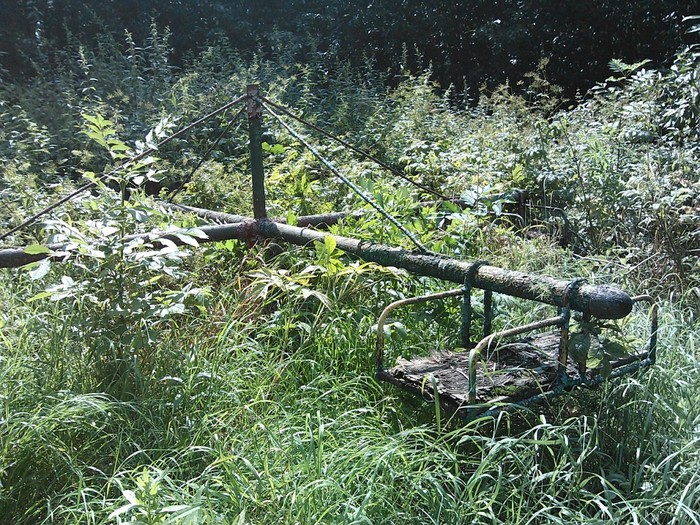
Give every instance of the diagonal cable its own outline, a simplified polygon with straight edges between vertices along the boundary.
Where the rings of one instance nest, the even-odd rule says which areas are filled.
[[[359,148],[304,119],[296,115],[284,107],[270,100],[265,97],[261,97],[261,101],[268,104],[293,119],[327,137],[335,141],[365,158],[377,164],[394,175],[424,191],[443,200],[449,201],[454,200],[424,185],[413,180],[394,168],[393,168],[368,152]]]
[[[349,187],[361,198],[381,214],[414,243],[421,253],[429,253],[430,251],[417,239],[415,235],[411,232],[387,211],[378,204],[360,188],[346,177],[327,159],[320,154],[313,146],[281,119],[268,104],[262,101],[262,107],[268,111],[293,137],[299,141],[322,163],[336,176],[345,184]]]
[[[172,203],[174,199],[184,187],[192,178],[196,172],[208,158],[211,153],[229,131],[235,121],[243,112],[246,109],[244,105],[230,120],[225,128],[201,157],[197,164],[186,177],[185,177],[177,188],[171,192],[166,200],[171,203]]]
[[[28,218],[21,224],[0,235],[1,242],[14,233],[34,223],[40,218],[48,213],[64,204],[94,186],[98,181],[102,181],[124,169],[130,165],[144,158],[148,155],[197,126],[209,119],[227,110],[231,107],[246,99],[248,95],[240,95],[239,97],[206,115],[158,143],[155,147],[150,147],[145,150],[136,156],[121,164],[109,172],[102,175],[95,180],[89,182]]]

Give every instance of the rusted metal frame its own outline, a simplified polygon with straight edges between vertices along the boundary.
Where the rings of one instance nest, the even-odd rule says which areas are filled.
[[[504,330],[484,337],[469,353],[468,364],[469,368],[468,373],[469,380],[468,399],[469,403],[476,403],[477,371],[477,366],[482,356],[482,352],[491,347],[494,341],[552,326],[562,326],[566,321],[563,315],[558,316],[530,323],[509,329]]]
[[[656,360],[658,329],[658,306],[650,295],[643,295],[631,297],[635,304],[642,302],[646,302],[650,303],[649,313],[650,333],[648,346],[646,352],[636,354],[623,358],[618,359],[610,363],[613,370],[619,367],[644,360],[649,360],[651,364],[655,364]]]
[[[471,347],[471,332],[472,310],[471,298],[472,294],[474,276],[480,267],[486,265],[487,261],[475,261],[468,270],[464,280],[463,290],[462,313],[462,344],[463,348],[467,349]],[[485,310],[484,315],[486,319],[487,314]],[[486,332],[484,335],[488,335]]]
[[[567,377],[564,367],[564,380],[559,382],[552,390],[534,396],[525,400],[489,411],[482,415],[493,415],[497,412],[513,408],[518,408],[544,401],[549,398],[557,396],[578,386],[595,386],[609,379],[613,379],[655,364],[656,358],[658,323],[658,306],[650,295],[639,295],[631,298],[634,303],[643,302],[651,302],[650,313],[650,340],[647,352],[617,360],[611,363],[612,371],[607,377],[597,374],[588,379],[584,369],[577,379]],[[476,366],[472,367],[473,362],[481,358],[481,351],[489,346],[494,337],[508,337],[516,334],[505,334],[504,332],[485,338],[470,352],[469,361],[469,403],[476,403]],[[562,330],[561,339],[568,338],[568,326],[570,319],[570,309],[565,305],[560,316],[548,320],[532,323],[531,327],[541,323],[555,322],[558,318]],[[571,283],[572,288],[584,280],[576,280]],[[559,358],[559,366],[561,366],[561,360],[567,358],[560,353]],[[475,414],[469,413],[470,418]]]
[[[617,362],[613,364],[613,369],[608,378],[598,375],[588,379],[578,377],[565,384],[558,384],[556,387],[519,401],[505,399],[495,403],[471,403],[467,405],[450,401],[451,398],[443,396],[439,398],[440,406],[446,411],[457,415],[465,421],[471,421],[478,417],[495,417],[502,413],[507,413],[526,408],[533,405],[542,404],[554,398],[562,395],[578,387],[595,387],[606,381],[637,372],[649,367],[654,364],[651,358],[647,355],[641,355],[633,361],[626,363]],[[406,383],[396,378],[386,371],[382,370],[377,372],[376,377],[430,402],[434,402],[435,398],[431,390],[417,388],[410,383]]]
[[[337,248],[368,261],[404,269],[415,274],[432,277],[462,285],[472,263],[435,255],[420,254],[393,247],[341,236],[334,236]],[[568,283],[551,277],[507,270],[483,264],[474,275],[473,286],[479,288],[561,307],[563,295]],[[211,237],[200,242],[234,239],[252,240],[257,236],[282,240],[302,246],[317,241],[323,241],[328,234],[310,229],[281,224],[267,220],[257,221],[252,220],[241,223],[219,226],[208,226],[200,228]],[[582,285],[570,292],[569,302],[573,310],[588,312],[601,319],[616,319],[625,317],[631,310],[633,303],[629,295],[615,287]],[[33,255],[24,253],[21,248],[0,250],[0,267],[15,267],[46,258],[46,254]],[[163,234],[156,232],[151,234],[142,234],[143,239]],[[61,245],[55,245],[49,249],[60,250]]]
[[[262,116],[259,98],[259,84],[252,84],[247,86],[247,112],[249,127],[249,145],[252,180],[253,201],[254,215],[255,219],[263,219],[267,218],[265,198],[265,189],[262,144]]]
[[[389,314],[394,310],[400,307],[432,301],[461,295],[463,291],[461,288],[419,296],[407,298],[395,301],[386,306],[381,313],[377,323],[376,359],[375,359],[377,374],[384,369],[384,326]]]
[[[557,388],[541,393],[520,401],[514,402],[504,401],[502,405],[489,409],[485,407],[481,410],[477,407],[460,407],[455,411],[467,420],[473,420],[476,416],[487,417],[493,417],[503,412],[510,412],[533,405],[541,404],[572,390],[577,387],[595,387],[607,381],[631,374],[653,365],[654,361],[651,357],[642,355],[630,362],[624,363],[616,362],[612,371],[608,377],[597,375],[590,379],[579,377],[561,385]]]
[[[193,213],[216,220],[226,220],[226,225],[206,225],[198,228],[207,234],[208,238],[198,240],[199,243],[217,242],[230,239],[247,240],[254,239],[258,232],[257,223],[249,217],[217,212],[176,204],[172,204],[161,202],[160,204],[167,208]],[[51,252],[55,252],[59,255],[45,254],[27,254],[23,248],[15,247],[0,249],[0,268],[14,268],[19,267],[48,258],[60,262],[66,258],[64,254],[68,243],[53,243],[46,246]],[[330,226],[347,215],[343,213],[334,213],[298,217],[297,222],[298,227],[320,227],[326,225]],[[125,238],[122,242],[129,242],[135,239],[140,238],[146,241],[157,242],[159,238],[164,238],[178,245],[184,245],[178,238],[163,232],[154,231],[148,233],[131,235]]]

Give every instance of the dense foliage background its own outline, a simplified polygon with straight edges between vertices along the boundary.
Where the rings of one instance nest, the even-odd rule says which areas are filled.
[[[344,2],[84,2],[49,0],[3,3],[0,42],[0,234],[89,180],[94,187],[3,241],[42,254],[49,242],[61,243],[60,259],[0,270],[0,523],[138,524],[251,523],[700,523],[700,177],[700,49],[692,44],[700,11],[692,2],[372,2],[359,8]],[[251,204],[246,125],[231,109],[144,157],[145,149],[229,101],[255,80],[266,96],[371,153],[422,186],[469,204],[463,208],[435,197],[306,129],[302,133],[347,176],[402,222],[429,249],[457,258],[486,260],[506,268],[619,285],[632,294],[652,293],[660,307],[659,362],[643,375],[620,378],[593,391],[579,390],[543,407],[466,424],[373,379],[377,315],[391,300],[445,289],[445,283],[354,260],[328,242],[299,247],[231,242],[200,244],[203,219],[168,209],[157,198],[249,216]],[[265,168],[269,215],[290,220],[310,213],[363,210],[363,218],[348,217],[330,231],[412,249],[405,237],[343,185],[278,123],[265,116]],[[387,359],[459,346],[459,303],[449,301],[436,307],[400,311],[388,325]],[[496,297],[496,329],[551,316],[554,308],[508,297]],[[646,312],[641,309],[609,330],[628,351],[643,347],[650,335]],[[130,234],[169,230],[185,244],[177,247]],[[512,216],[516,189],[530,204],[521,220]]]
[[[549,78],[572,97],[608,77],[607,63],[614,57],[631,63],[650,58],[657,66],[668,65],[688,28],[682,17],[700,12],[697,0],[606,0],[576,1],[470,0],[452,1],[377,0],[362,2],[293,0],[247,1],[174,1],[156,0],[87,2],[83,0],[4,0],[0,48],[0,64],[12,75],[42,73],[41,58],[66,48],[74,38],[88,44],[106,32],[120,36],[127,29],[138,42],[148,35],[151,20],[171,30],[174,65],[183,66],[186,55],[197,50],[216,35],[225,35],[233,47],[249,56],[256,52],[268,57],[283,50],[298,61],[306,61],[311,54],[330,65],[335,58],[350,60],[353,66],[365,66],[368,60],[376,69],[397,74],[401,65],[407,64],[413,69],[432,68],[434,78],[446,89],[450,84],[475,96],[481,83],[492,88],[509,80],[514,85],[543,58],[550,58]]]

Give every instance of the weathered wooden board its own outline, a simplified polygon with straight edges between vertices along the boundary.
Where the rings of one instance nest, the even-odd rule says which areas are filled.
[[[489,352],[479,366],[477,376],[477,403],[517,402],[550,390],[557,380],[557,361],[559,345],[559,332],[535,335],[517,342],[504,344]],[[432,399],[435,381],[441,403],[448,408],[456,410],[467,405],[469,383],[468,378],[468,352],[439,352],[427,357],[415,358],[411,360],[399,359],[395,367],[381,372],[381,378],[408,390],[420,393],[427,399]],[[575,365],[570,363],[567,372],[571,377],[576,375]]]

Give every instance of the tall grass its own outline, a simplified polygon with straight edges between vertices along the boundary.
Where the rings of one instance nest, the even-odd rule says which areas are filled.
[[[671,303],[662,305],[659,364],[641,376],[623,378],[592,392],[575,392],[543,409],[464,424],[444,413],[438,426],[432,406],[418,402],[372,379],[370,320],[360,323],[345,314],[346,303],[313,309],[314,325],[308,327],[294,291],[275,295],[246,309],[257,308],[257,316],[245,315],[235,307],[250,290],[222,290],[209,316],[184,320],[158,344],[156,365],[147,376],[143,396],[127,402],[91,392],[80,353],[65,352],[72,342],[61,315],[21,305],[16,276],[5,274],[7,311],[22,315],[7,315],[2,338],[1,513],[4,523],[472,523],[695,523],[700,519],[697,483],[700,455],[700,406],[695,386],[699,380],[697,323],[687,324],[679,307]],[[370,302],[383,302],[382,292],[366,292]]]

